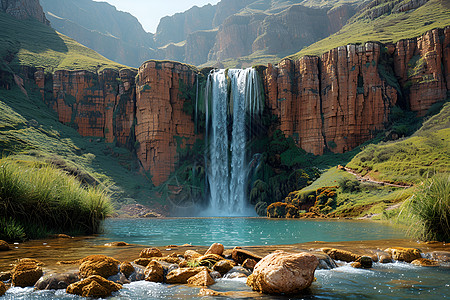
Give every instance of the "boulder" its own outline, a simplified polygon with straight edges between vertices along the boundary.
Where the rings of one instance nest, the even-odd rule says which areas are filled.
[[[79,268],[80,278],[87,278],[93,275],[98,275],[107,278],[111,276],[116,275],[119,271],[119,266],[120,262],[114,258],[103,255],[93,255],[86,257],[81,260],[81,264]]]
[[[360,264],[361,268],[372,268],[373,262],[372,258],[367,256],[362,256],[355,261],[358,264]]]
[[[155,259],[153,258],[140,258],[136,259],[132,262],[135,264],[145,267],[152,261]]]
[[[34,286],[35,284],[40,278],[43,274],[42,268],[33,262],[19,262],[19,264],[15,266],[12,272],[12,285],[18,287],[27,287]]]
[[[282,251],[276,251],[262,259],[255,267],[252,275],[248,276],[247,283],[253,290],[268,294],[294,294],[298,293],[311,285],[314,280],[314,272],[319,263],[318,259],[314,255],[307,253],[289,253]]]
[[[213,243],[206,252],[205,255],[211,254],[215,254],[221,256],[222,256],[224,251],[224,247],[223,244],[217,243]]]
[[[120,272],[116,274],[107,278],[107,280],[111,281],[115,283],[121,284],[121,285],[130,283],[131,281],[122,273]]]
[[[218,261],[213,267],[213,271],[214,270],[220,273],[222,276],[231,270],[235,265],[236,264],[232,261],[228,260],[220,260],[222,261]]]
[[[191,250],[186,250],[184,254],[184,258],[187,260],[197,259],[198,258],[202,256],[201,254],[195,251]]]
[[[5,284],[1,281],[0,282],[0,297],[4,295],[6,293],[7,289]]]
[[[9,271],[5,272],[0,272],[0,281],[6,281],[10,280],[12,275],[11,272],[12,271]]]
[[[131,274],[133,274],[135,272],[135,268],[133,266],[130,262],[124,262],[120,264],[119,271],[123,274],[124,274],[126,278],[129,278]]]
[[[220,256],[215,254],[207,254],[196,259],[200,266],[205,266],[209,268],[211,268],[218,262],[224,259]]]
[[[145,280],[145,267],[136,264],[132,264],[135,271],[127,278],[132,282]]]
[[[226,279],[245,278],[249,276],[252,272],[247,269],[246,269],[241,266],[235,266],[223,276]]]
[[[166,278],[166,282],[172,284],[186,284],[189,278],[196,275],[201,272],[203,271],[207,271],[207,267],[198,267],[194,268],[182,268],[176,269],[168,273]]]
[[[329,270],[337,267],[337,265],[333,259],[329,256],[327,254],[321,253],[314,253],[314,257],[315,255],[317,259],[318,257],[319,262],[318,269],[320,269]]]
[[[213,284],[216,282],[212,278],[208,272],[208,271],[205,270],[200,272],[194,276],[190,277],[187,282],[188,282],[188,284],[196,286],[208,286]]]
[[[321,248],[322,251],[333,259],[336,260],[347,262],[352,262],[357,260],[360,256],[349,251],[331,248]]]
[[[146,281],[155,282],[163,282],[164,280],[164,269],[163,267],[160,263],[156,261],[151,261],[147,266],[145,270],[145,279]]]
[[[36,290],[51,290],[66,289],[69,285],[78,281],[79,281],[79,276],[76,274],[72,274],[68,273],[66,274],[52,274],[46,275],[42,277],[38,280],[34,286]]]
[[[162,257],[162,254],[160,250],[156,248],[146,248],[141,251],[139,257],[142,258],[149,258],[158,257]]]
[[[259,262],[262,258],[262,257],[253,253],[249,251],[244,250],[237,247],[233,249],[232,254],[232,258],[236,263],[241,264],[247,259],[253,259],[257,262]]]
[[[242,267],[247,268],[245,269],[253,270],[255,266],[258,263],[253,259],[247,259],[242,263]]]
[[[420,258],[412,261],[411,264],[418,266],[427,267],[436,267],[440,265],[438,261],[428,259],[424,258]]]
[[[223,276],[217,271],[212,271],[208,274],[210,274],[211,278],[215,279],[213,280],[219,279]]]
[[[72,284],[67,287],[66,291],[67,293],[81,296],[86,297],[97,297],[95,298],[103,297],[101,298],[111,296],[113,292],[119,291],[122,287],[122,285],[107,280],[102,277],[97,275],[93,275],[81,281]]]
[[[392,259],[399,261],[404,261],[409,263],[416,259],[422,258],[421,257],[421,251],[417,249],[413,248],[393,247],[394,248],[389,248],[384,251],[392,255]]]
[[[0,251],[6,251],[10,250],[9,244],[6,242],[2,240],[0,240]]]

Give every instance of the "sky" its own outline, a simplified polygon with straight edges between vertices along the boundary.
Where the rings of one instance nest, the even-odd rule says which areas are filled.
[[[155,33],[160,19],[165,16],[172,15],[178,12],[184,12],[195,5],[200,7],[210,3],[214,5],[221,0],[147,0],[94,0],[98,2],[107,2],[115,6],[118,10],[128,12],[135,16],[143,26],[146,31]]]

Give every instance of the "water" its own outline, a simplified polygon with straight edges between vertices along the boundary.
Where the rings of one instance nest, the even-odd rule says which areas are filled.
[[[321,240],[328,241],[359,241],[379,239],[396,239],[396,240],[372,242],[338,242],[339,248],[354,244],[354,248],[378,245],[392,244],[409,247],[416,245],[413,241],[397,240],[405,237],[398,228],[377,223],[358,221],[277,220],[257,218],[183,218],[181,219],[110,219],[105,222],[105,233],[95,238],[77,240],[32,241],[27,244],[19,244],[17,249],[4,253],[16,257],[29,257],[39,259],[49,255],[54,262],[59,259],[69,260],[82,257],[88,254],[103,254],[117,257],[122,260],[136,258],[143,246],[135,246],[114,248],[99,246],[110,241],[123,241],[151,246],[163,246],[188,243],[195,245],[209,246],[213,242],[222,242],[227,247],[238,246],[291,244]],[[199,288],[182,285],[167,285],[142,281],[124,285],[122,290],[109,299],[125,300],[152,299],[251,299],[275,300],[300,299],[446,299],[450,297],[449,288],[450,269],[448,267],[430,268],[417,267],[407,263],[375,264],[371,270],[355,269],[344,263],[340,263],[340,267],[332,270],[317,270],[315,274],[317,280],[305,294],[292,297],[262,295],[251,291],[243,279],[227,280],[221,279],[209,288],[216,291],[230,293],[223,297],[198,297]],[[53,299],[57,300],[82,299],[84,298],[66,294],[64,290],[54,291],[35,291],[31,288],[11,288],[1,300]],[[311,244],[286,246],[270,246],[268,251],[284,247],[291,249],[303,249]],[[0,256],[0,265],[5,265],[2,261],[4,257]],[[44,260],[47,270],[50,263]],[[421,248],[434,246],[420,245]],[[320,242],[316,247],[322,247]]]
[[[244,69],[216,70],[209,75],[206,90],[206,97],[211,104],[211,121],[209,117],[209,105],[206,106],[207,126],[211,123],[211,133],[207,132],[209,143],[209,152],[205,155],[209,158],[208,171],[208,177],[210,192],[210,206],[205,215],[212,216],[243,216],[256,215],[246,202],[246,188],[248,171],[246,159],[246,147],[248,136],[246,121],[247,117],[250,121],[253,117],[261,112],[262,106],[261,95],[257,72],[253,68]]]
[[[101,243],[116,241],[124,241],[129,243],[146,245],[159,246],[189,244],[203,246],[208,246],[218,241],[228,247],[236,246],[281,245],[319,241],[335,242],[340,241],[355,241],[406,238],[403,233],[394,227],[373,222],[348,220],[344,221],[328,220],[324,221],[283,219],[249,218],[169,218],[167,219],[110,219],[105,222],[105,233],[101,235]]]

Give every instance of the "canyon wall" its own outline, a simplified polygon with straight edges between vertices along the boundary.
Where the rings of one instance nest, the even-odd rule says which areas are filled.
[[[279,118],[279,128],[288,136],[292,136],[299,146],[309,152],[319,155],[328,150],[341,153],[350,150],[373,137],[386,128],[391,108],[398,103],[422,116],[435,103],[446,99],[450,94],[450,27],[432,30],[415,39],[402,40],[395,44],[367,43],[363,45],[350,45],[333,49],[319,57],[306,56],[296,60],[283,60],[276,66],[270,64],[262,71],[267,109]],[[190,146],[201,137],[195,133],[195,126],[190,107],[195,99],[196,76],[204,76],[195,68],[181,63],[149,61],[141,66],[138,71],[128,70],[117,71],[108,69],[95,73],[84,71],[57,71],[53,74],[46,74],[44,69],[32,69],[24,67],[21,72],[25,80],[31,80],[36,84],[45,102],[57,112],[60,121],[77,129],[81,135],[105,138],[107,142],[114,143],[135,150],[143,171],[148,171],[155,186],[163,184],[176,169],[180,156],[180,151]]]
[[[391,107],[399,101],[420,116],[424,116],[432,105],[447,98],[450,91],[448,71],[450,67],[450,27],[432,30],[415,39],[402,40],[395,44],[383,45],[379,43],[367,43],[363,45],[350,45],[333,49],[319,57],[303,57],[297,61],[285,60],[275,67],[271,65],[264,71],[264,81],[267,103],[273,114],[279,117],[281,130],[288,136],[292,136],[300,147],[317,155],[323,154],[326,149],[341,153],[347,151],[376,136],[377,132],[384,129],[387,124]]]
[[[35,19],[42,23],[49,25],[49,21],[47,20],[42,8],[38,0],[0,0],[0,10],[12,16],[17,19],[22,20],[31,19]]]

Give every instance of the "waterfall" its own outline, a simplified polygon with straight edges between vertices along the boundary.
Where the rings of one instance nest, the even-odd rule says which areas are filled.
[[[246,159],[246,147],[248,136],[246,128],[246,118],[251,118],[262,111],[261,91],[257,73],[253,68],[243,69],[215,70],[208,77],[206,96],[210,105],[206,104],[206,128],[211,128],[210,132],[206,132],[209,149],[204,160],[209,161],[207,169],[210,192],[210,215],[225,216],[246,215],[248,207],[246,196],[246,189],[248,169]],[[209,113],[209,105],[211,110]]]

